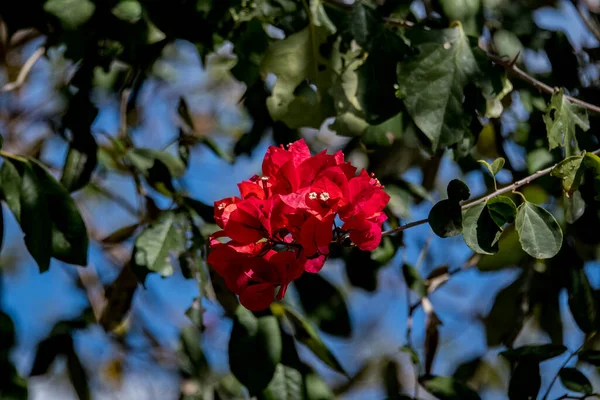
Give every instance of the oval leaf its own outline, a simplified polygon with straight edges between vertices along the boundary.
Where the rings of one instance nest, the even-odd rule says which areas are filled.
[[[590,394],[594,391],[592,385],[586,376],[578,370],[574,368],[562,368],[559,373],[559,376],[562,384],[569,390],[586,394]]]
[[[554,257],[561,248],[563,237],[562,230],[554,217],[547,211],[543,208],[530,202],[525,202],[519,206],[515,223],[521,245],[526,252],[533,257],[539,259],[545,259]]]
[[[514,222],[517,212],[517,208],[513,200],[506,196],[497,196],[487,201],[487,205],[491,216],[500,228],[506,224],[510,224]]]
[[[586,333],[590,333],[596,330],[596,311],[594,295],[588,279],[583,267],[579,266],[573,266],[570,270],[570,280],[568,288],[569,296],[569,307],[574,318],[577,324],[582,331]]]
[[[480,399],[479,395],[463,383],[455,380],[451,377],[431,376],[419,379],[419,381],[427,391],[442,400],[473,400]]]
[[[538,362],[544,361],[558,356],[562,354],[567,350],[565,346],[552,344],[546,344],[542,345],[528,345],[517,348],[504,351],[499,354],[511,361],[516,361],[524,359],[532,360]]]
[[[274,375],[282,353],[282,340],[279,325],[276,317],[269,315],[257,317],[243,307],[238,307],[235,314],[233,326],[229,344],[229,363],[231,371],[238,380],[247,387],[251,395],[257,394],[267,387]]]
[[[463,229],[462,233],[466,244],[476,253],[492,255],[498,252],[498,241],[502,233],[501,229],[493,219],[487,206],[482,203],[470,208],[464,213],[463,220]]]
[[[470,190],[466,184],[458,179],[453,179],[455,180],[450,181],[447,188],[448,199],[454,201],[458,202],[468,200],[470,196]]]
[[[305,273],[298,279],[294,283],[307,316],[312,319],[321,330],[332,335],[346,337],[351,336],[351,327],[349,313],[343,296],[338,289],[318,274],[313,274]]]
[[[595,366],[600,366],[600,350],[582,350],[578,355],[579,362],[580,361],[586,362]]]
[[[333,354],[322,341],[319,334],[309,322],[305,320],[298,314],[287,307],[284,307],[285,315],[292,324],[294,328],[294,337],[300,342],[306,346],[322,361],[331,368],[340,373],[347,376],[347,374],[339,362]]]
[[[461,233],[462,229],[462,214],[460,205],[457,201],[447,200],[443,200],[434,205],[429,214],[428,219],[430,225],[435,234],[443,238],[448,237],[455,236]]]

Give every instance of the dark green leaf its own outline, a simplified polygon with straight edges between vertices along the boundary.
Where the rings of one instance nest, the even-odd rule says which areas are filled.
[[[267,387],[274,375],[282,353],[282,341],[278,320],[272,315],[257,317],[243,307],[238,307],[236,311],[231,335],[229,343],[229,363],[231,371],[240,382],[246,386],[252,395],[260,392]]]
[[[567,156],[575,155],[580,152],[576,136],[576,126],[579,126],[583,131],[587,131],[590,126],[586,110],[580,106],[569,101],[565,96],[563,88],[554,93],[544,118],[547,131],[550,150],[559,146],[565,147]]]
[[[34,160],[30,160],[31,169],[36,174],[40,189],[44,192],[46,204],[52,225],[52,257],[67,263],[79,265],[83,266],[87,265],[88,249],[89,242],[86,227],[82,217],[74,201],[66,189],[56,181],[52,175],[38,162]],[[25,196],[23,193],[22,198],[22,203]]]
[[[584,157],[582,156],[571,156],[562,161],[552,170],[551,175],[561,179],[562,181],[563,190],[570,195],[578,189],[581,182],[581,178],[583,177],[583,168],[581,168]]]
[[[425,283],[423,279],[415,268],[408,264],[404,264],[402,268],[402,272],[406,283],[408,288],[409,288],[414,292],[421,297],[427,296],[427,291]]]
[[[565,346],[553,344],[546,344],[542,345],[528,345],[504,351],[499,354],[511,361],[518,361],[523,359],[527,359],[538,363],[558,356],[562,354],[567,350]]]
[[[191,325],[182,328],[180,336],[181,340],[181,344],[183,352],[188,360],[194,376],[202,380],[209,371],[209,367],[205,356],[201,346],[201,335],[196,326]]]
[[[386,389],[386,393],[388,397],[396,396],[400,393],[401,389],[401,385],[399,381],[400,372],[398,364],[394,361],[390,360],[385,363],[382,373],[384,381],[384,386]]]
[[[524,318],[522,310],[522,293],[525,280],[525,274],[521,274],[514,282],[499,292],[489,313],[485,319],[487,346],[492,347],[502,344],[511,347],[521,329],[524,322]]]
[[[136,148],[129,151],[126,158],[131,162],[132,165],[143,173],[148,176],[151,170],[155,165],[157,161],[166,166],[172,178],[179,178],[185,174],[185,165],[182,160],[168,152],[142,148]]]
[[[288,400],[303,400],[303,377],[300,371],[292,367],[278,363],[273,378],[266,389],[259,397],[260,400],[277,400],[281,399]]]
[[[131,238],[135,233],[138,229],[140,225],[139,223],[133,223],[135,224],[125,226],[118,229],[101,240],[102,244],[118,244],[123,242]]]
[[[499,196],[492,198],[487,201],[487,207],[491,216],[498,226],[501,227],[507,224],[512,224],[515,220],[517,212],[517,208],[513,200],[506,196]]]
[[[466,35],[460,25],[443,31],[435,30],[428,31],[419,29],[411,30],[408,35],[412,45],[420,52],[399,64],[398,71],[399,95],[403,100],[408,112],[417,126],[431,142],[434,151],[460,142],[469,130],[469,119],[465,114],[463,108],[463,89],[478,72],[478,66]]]
[[[508,391],[508,396],[510,400],[521,400],[536,399],[541,385],[541,378],[540,374],[539,361],[531,360],[524,360],[517,363],[511,374]]]
[[[502,229],[498,225],[492,217],[490,211],[485,203],[481,203],[470,208],[463,214],[463,228],[462,232],[465,242],[470,249],[480,254],[494,254],[498,252],[498,242],[502,233]]]
[[[561,228],[554,217],[547,211],[543,208],[530,202],[524,202],[518,208],[515,222],[515,226],[518,233],[520,242],[526,252],[534,258],[545,259],[554,257],[558,252],[562,245],[563,236]]]
[[[457,179],[453,179],[455,180],[450,181],[447,187],[447,192],[449,200],[458,202],[470,199],[470,191],[467,185],[463,182]]]
[[[46,374],[50,366],[58,355],[66,354],[72,350],[73,343],[70,335],[66,334],[58,334],[56,335],[51,335],[47,338],[39,342],[37,346],[36,354],[30,374],[30,376],[37,376]]]
[[[74,348],[71,348],[67,355],[67,370],[69,378],[74,388],[79,400],[90,400],[90,391],[89,387],[87,374]]]
[[[572,314],[577,324],[582,331],[588,334],[596,330],[596,319],[597,313],[596,311],[594,295],[585,271],[582,266],[573,265],[570,269],[570,281],[568,286],[569,298],[569,306]]]
[[[457,201],[447,200],[442,200],[435,205],[431,210],[428,217],[428,221],[435,234],[443,238],[448,237],[455,236],[461,233],[462,229],[462,214],[460,205]]]
[[[90,180],[93,172],[97,164],[97,153],[98,147],[94,139],[90,133],[75,135],[68,151],[60,182],[68,191],[73,192],[85,186]]]
[[[11,210],[20,224],[25,236],[25,243],[29,252],[36,261],[41,272],[48,270],[52,253],[53,236],[52,231],[52,225],[46,197],[37,176],[28,162],[11,159],[5,159],[2,168],[2,182],[3,196]]]
[[[126,263],[123,267],[117,277],[105,290],[106,305],[104,308],[100,317],[99,323],[106,332],[112,331],[120,325],[127,315],[130,309],[135,292],[138,286],[138,281],[136,276],[132,270],[130,264]]]
[[[173,266],[170,259],[171,255],[178,257],[181,252],[185,250],[185,245],[186,241],[184,228],[181,224],[180,220],[176,214],[172,212],[165,212],[159,220],[152,224],[139,234],[135,243],[135,262],[137,266],[144,267],[151,271],[160,273],[163,276],[170,276],[173,272]]]
[[[349,337],[351,334],[351,327],[349,313],[343,296],[339,290],[320,275],[306,273],[294,282],[303,307],[308,317],[312,319],[321,330],[332,335],[344,337]]]
[[[420,378],[419,381],[427,391],[441,400],[463,400],[480,399],[479,395],[474,391],[461,382],[457,381],[450,377],[434,376],[427,376],[429,377]]]
[[[579,361],[581,361],[586,362],[595,366],[600,366],[600,350],[584,350],[579,353],[578,352],[578,357]]]
[[[305,320],[298,314],[289,308],[284,306],[285,314],[294,327],[294,337],[300,342],[306,346],[321,360],[331,368],[340,373],[347,376],[347,374],[339,362],[333,354],[322,341],[318,333],[309,322]]]
[[[568,389],[577,392],[587,394],[591,394],[593,391],[593,386],[585,375],[578,370],[574,368],[567,368],[569,367],[560,369],[559,376],[562,384]]]

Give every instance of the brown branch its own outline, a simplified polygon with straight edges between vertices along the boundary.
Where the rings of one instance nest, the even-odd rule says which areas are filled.
[[[518,181],[503,188],[497,190],[485,196],[462,205],[462,209],[465,210],[498,196],[509,192],[513,192],[517,189],[532,182],[537,179],[552,172],[552,171],[559,163],[542,170],[536,172]],[[416,221],[383,232],[381,236],[386,236],[401,232],[407,229],[428,223],[428,219],[424,219]],[[590,153],[598,156],[600,153],[600,149],[598,149]]]
[[[22,67],[15,81],[5,84],[0,90],[0,92],[8,92],[20,88],[24,83],[36,62],[44,55],[45,51],[45,47],[40,47],[28,58]]]
[[[511,60],[505,59],[496,55],[486,52],[487,57],[496,64],[501,66],[518,78],[529,83],[541,91],[550,94],[554,93],[556,89],[538,80],[516,66]],[[575,97],[567,95],[564,96],[572,103],[580,106],[596,114],[600,114],[600,107],[586,102]]]
[[[592,35],[600,42],[600,28],[592,18],[587,14],[587,11],[581,1],[571,0],[572,4],[576,9],[580,17]]]
[[[589,335],[579,347],[575,351],[571,352],[569,356],[563,363],[551,381],[542,399],[542,400],[546,400],[550,394],[551,390],[559,375],[561,370],[566,367],[568,363],[574,356],[578,354],[591,339],[595,337],[596,333],[595,331]]]

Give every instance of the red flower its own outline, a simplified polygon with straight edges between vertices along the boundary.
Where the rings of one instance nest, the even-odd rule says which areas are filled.
[[[218,226],[223,229],[211,236],[208,262],[224,279],[229,289],[238,294],[242,305],[251,310],[261,310],[267,308],[273,300],[283,298],[290,282],[300,277],[303,272],[316,273],[321,270],[329,254],[329,248],[333,240],[342,241],[346,234],[362,250],[373,250],[380,244],[382,233],[381,227],[386,218],[383,210],[389,200],[378,180],[363,171],[356,177],[356,167],[345,161],[342,151],[329,156],[325,151],[311,157],[309,149],[303,139],[284,147],[269,147],[263,161],[263,176],[254,176],[238,185],[241,198],[231,197],[215,202],[215,218]],[[344,222],[341,228],[334,228],[336,217]]]

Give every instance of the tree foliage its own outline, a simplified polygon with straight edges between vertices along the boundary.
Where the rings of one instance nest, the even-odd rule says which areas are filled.
[[[378,388],[390,399],[419,398],[420,389],[439,399],[478,399],[495,389],[512,399],[547,398],[565,393],[582,399],[599,391],[581,365],[600,365],[597,340],[599,292],[589,274],[597,265],[600,237],[600,166],[598,74],[599,11],[592,1],[381,0],[28,0],[0,3],[0,128],[2,132],[0,182],[2,245],[7,217],[16,223],[0,262],[3,275],[17,236],[42,274],[63,264],[91,301],[81,317],[58,322],[38,344],[31,371],[17,371],[11,358],[16,336],[9,312],[0,312],[0,398],[20,399],[28,396],[25,377],[49,374],[56,359],[61,358],[79,399],[93,398],[90,375],[97,371],[84,363],[75,339],[88,325],[101,325],[110,341],[126,350],[132,325],[139,323],[132,306],[154,274],[170,280],[175,272],[198,282],[198,293],[186,314],[191,322],[178,331],[180,344],[176,359],[182,398],[332,399],[360,388],[362,375],[377,369]],[[232,284],[207,262],[220,216],[211,203],[218,198],[201,182],[202,197],[188,187],[198,169],[234,165],[259,154],[266,139],[284,146],[304,137],[312,150],[341,150],[357,165],[365,168],[390,197],[380,244],[369,252],[331,218],[335,234],[327,251],[319,251],[329,265],[343,265],[342,280],[307,269],[293,284],[293,298],[274,302],[264,311],[247,311],[232,291]],[[482,274],[515,272],[481,316],[489,351],[501,349],[499,362],[510,377],[495,388],[482,356],[458,367],[453,375],[439,367],[441,347],[448,334],[444,324],[453,318],[434,294],[467,268]],[[369,329],[357,324],[350,302],[356,292],[376,293],[384,286],[379,277],[390,269],[405,285],[407,309],[405,341],[357,370],[347,367],[328,339],[350,343]],[[182,45],[193,47],[203,71],[218,90],[218,102],[234,93],[248,124],[224,136],[224,127],[204,126],[199,107],[177,89],[168,62]],[[228,368],[218,370],[205,354],[206,313],[212,306],[229,322]],[[536,14],[573,10],[595,43],[572,43],[562,32],[543,28]],[[108,234],[95,226],[104,222],[92,212],[99,196],[116,208],[122,208],[134,218]],[[464,264],[430,264],[429,246],[438,236],[467,255]],[[109,282],[88,282],[98,252],[113,259],[119,270]],[[30,99],[42,63],[52,81],[53,107]],[[169,91],[162,106],[165,122],[151,128],[153,115],[143,107],[156,90]],[[584,337],[580,348],[567,350],[562,327],[571,319]],[[568,357],[547,379],[541,379],[541,362]],[[129,182],[131,193],[122,195],[104,183],[112,176]],[[433,233],[417,248],[408,237],[418,225]],[[24,139],[24,121],[49,133],[34,140]],[[99,128],[109,103],[117,117],[110,129]],[[416,310],[426,315],[418,336],[411,331]],[[216,178],[220,186],[235,188],[236,183],[225,173]],[[529,344],[531,329],[545,333]],[[337,378],[328,379],[316,365],[326,368]],[[412,251],[420,254],[416,262],[407,258]],[[293,241],[269,245],[299,246]],[[561,294],[569,296],[562,310]]]

